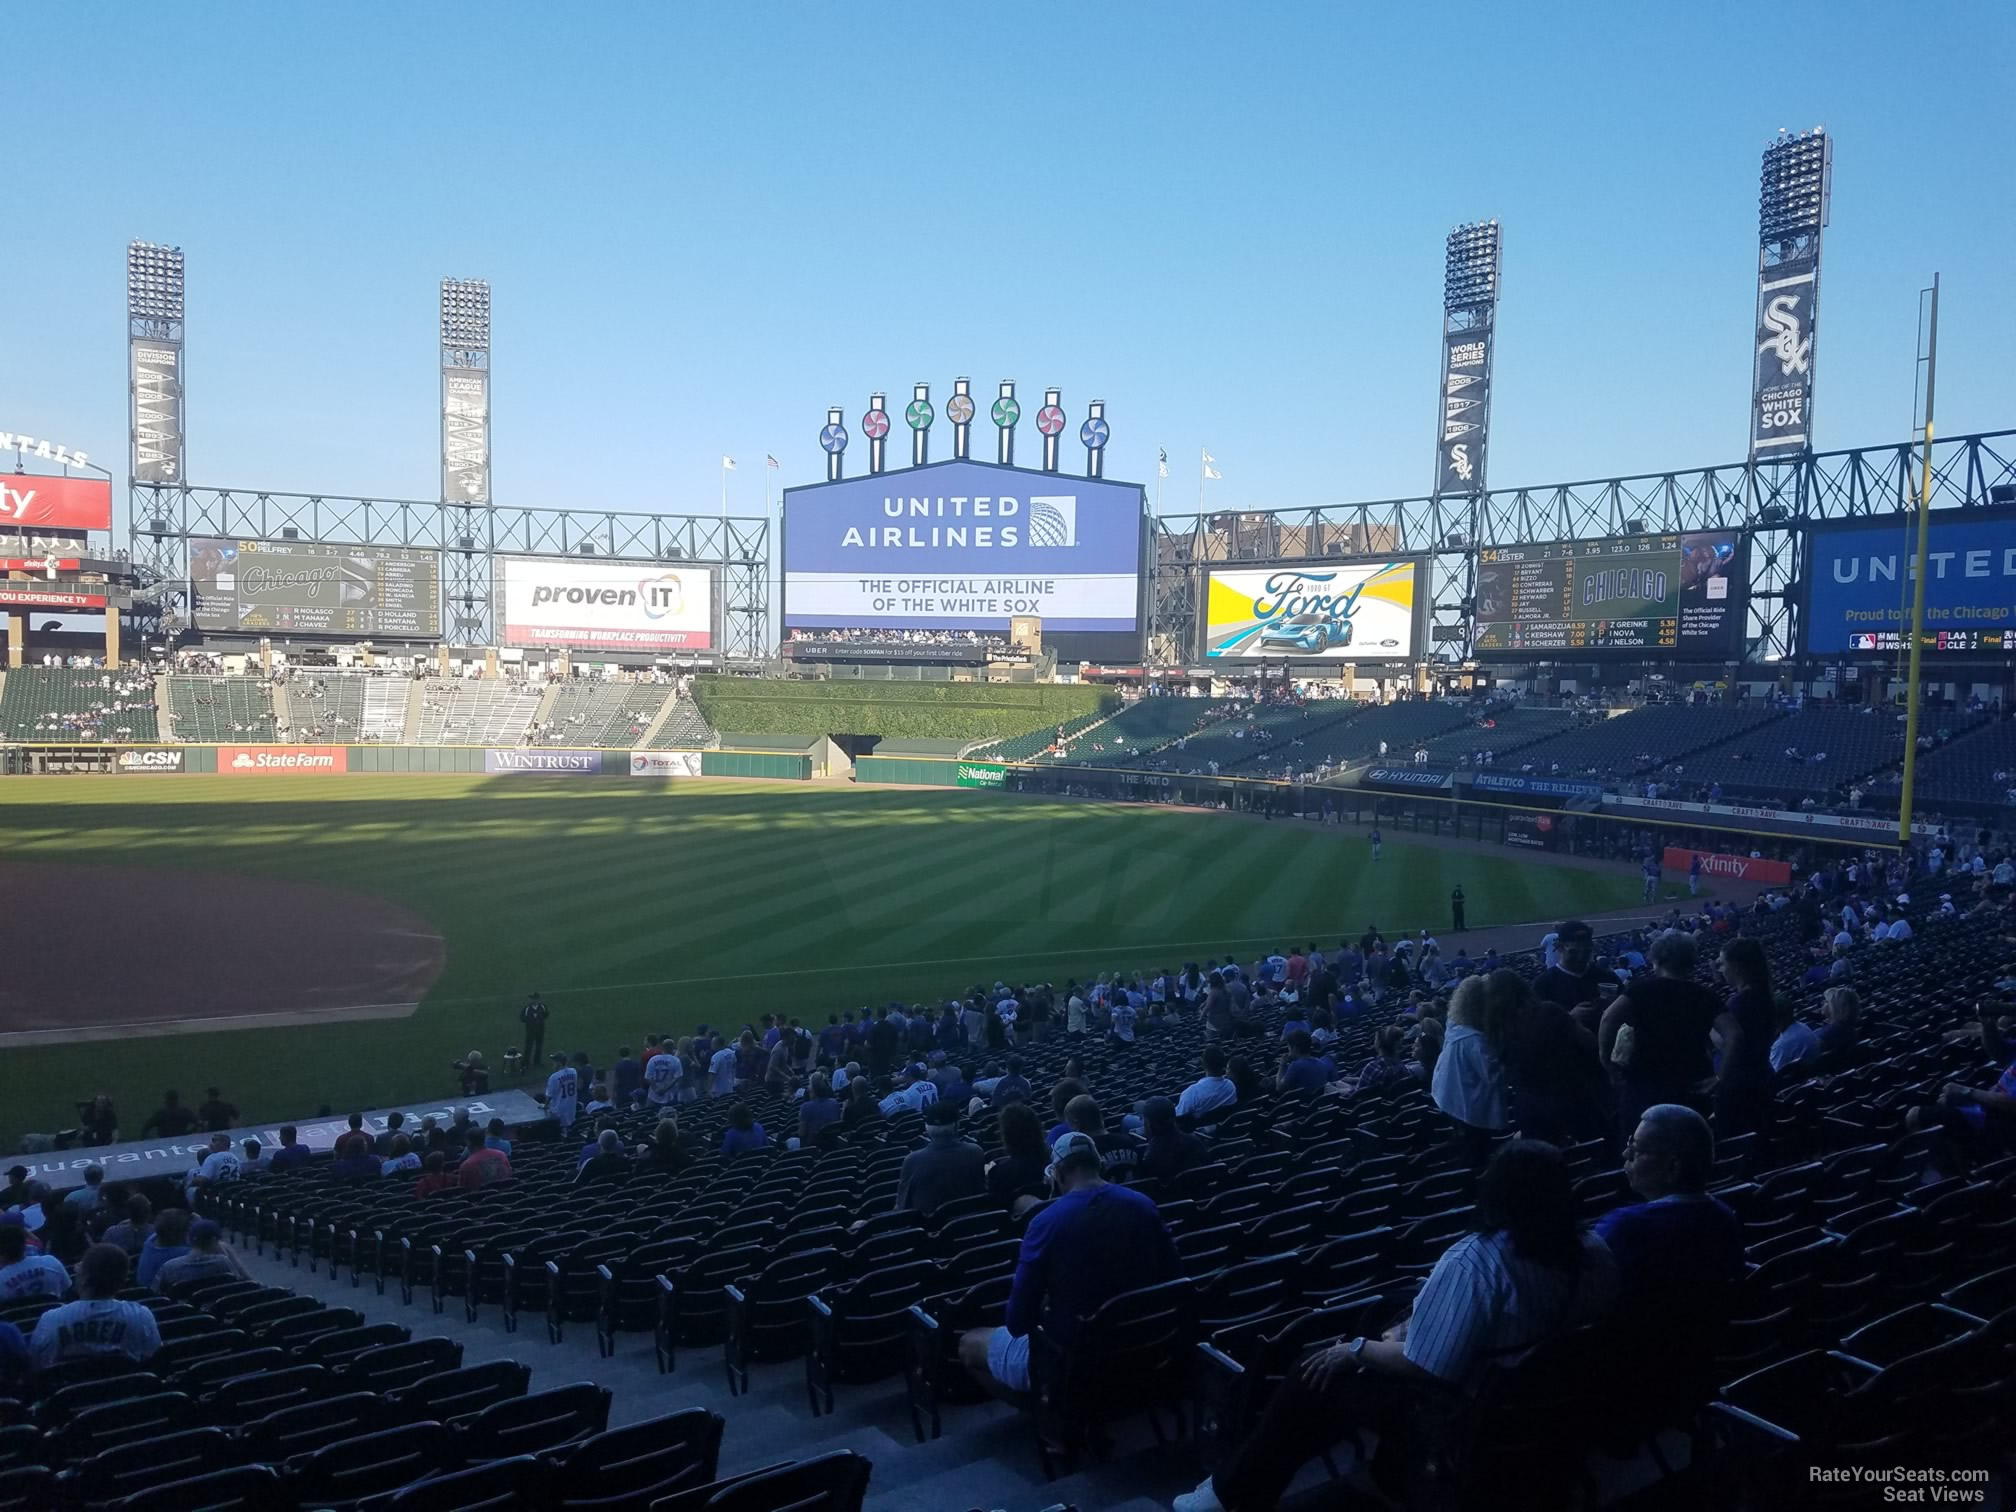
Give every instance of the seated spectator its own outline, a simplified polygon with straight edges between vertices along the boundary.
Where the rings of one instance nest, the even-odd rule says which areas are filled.
[[[1777,1073],[1811,1068],[1809,1063],[1817,1062],[1822,1050],[1818,1036],[1797,1017],[1796,1003],[1789,996],[1779,995],[1773,1003],[1774,1025],[1777,1031],[1769,1052],[1771,1069]]]
[[[1421,1288],[1410,1319],[1380,1339],[1354,1338],[1307,1356],[1272,1395],[1256,1429],[1197,1491],[1175,1499],[1175,1512],[1260,1512],[1275,1507],[1301,1465],[1359,1427],[1373,1427],[1380,1441],[1372,1465],[1374,1482],[1397,1498],[1414,1455],[1414,1414],[1418,1396],[1474,1392],[1492,1361],[1597,1318],[1612,1304],[1618,1285],[1616,1265],[1603,1241],[1582,1229],[1570,1176],[1559,1150],[1522,1139],[1500,1147],[1479,1180],[1475,1233],[1448,1247]]]
[[[27,1339],[13,1322],[0,1321],[0,1393],[16,1400],[25,1400],[30,1394],[33,1366]]]
[[[134,1279],[139,1286],[151,1288],[161,1267],[169,1261],[187,1253],[191,1216],[187,1210],[170,1208],[159,1213],[152,1233],[144,1242],[134,1269]]]
[[[380,1161],[372,1155],[368,1136],[361,1133],[344,1137],[339,1145],[336,1158],[329,1167],[328,1174],[334,1179],[347,1182],[374,1181],[383,1175]]]
[[[101,1206],[103,1198],[104,1167],[97,1165],[87,1166],[83,1174],[83,1184],[66,1193],[62,1202],[63,1212],[74,1215],[80,1223]]]
[[[483,1130],[471,1127],[464,1139],[466,1153],[456,1169],[455,1180],[462,1188],[475,1189],[497,1182],[509,1180],[513,1174],[510,1160],[502,1152],[489,1148]],[[431,1158],[427,1170],[432,1171]]]
[[[9,1214],[0,1224],[0,1303],[9,1303],[40,1296],[60,1298],[69,1293],[70,1275],[60,1261],[44,1253],[30,1253],[27,1230],[16,1214]]]
[[[620,1133],[615,1128],[606,1128],[598,1135],[593,1154],[579,1166],[575,1180],[576,1184],[588,1183],[607,1180],[620,1181],[627,1179],[632,1170],[630,1158],[624,1150]]]
[[[263,1173],[271,1170],[271,1159],[266,1154],[260,1140],[256,1138],[247,1138],[241,1142],[241,1174]]]
[[[1053,1088],[1051,1095],[1052,1122],[1044,1137],[1046,1149],[1070,1130],[1065,1117],[1065,1111],[1073,1099],[1087,1094],[1088,1089],[1083,1081],[1074,1077],[1066,1076],[1058,1081]]]
[[[938,1101],[939,1091],[922,1064],[912,1063],[904,1068],[898,1076],[896,1089],[880,1101],[880,1110],[885,1119],[905,1111],[920,1112]]]
[[[1412,1079],[1409,1066],[1404,1056],[1405,1032],[1398,1024],[1383,1026],[1374,1036],[1375,1054],[1363,1066],[1352,1086],[1353,1093],[1358,1094],[1404,1085]]]
[[[189,1230],[189,1247],[184,1254],[166,1262],[159,1269],[152,1284],[157,1291],[167,1292],[181,1284],[202,1280],[225,1279],[246,1279],[246,1271],[231,1248],[223,1242],[221,1226],[213,1220],[201,1219],[191,1224]]]
[[[485,1141],[486,1147],[503,1153],[507,1158],[512,1154],[513,1143],[507,1134],[507,1128],[501,1117],[492,1117],[486,1126]]]
[[[136,1260],[154,1229],[152,1204],[145,1195],[135,1193],[126,1200],[123,1220],[108,1227],[101,1241],[115,1245]]]
[[[843,1133],[852,1133],[866,1126],[883,1122],[883,1114],[869,1077],[864,1074],[856,1074],[849,1080],[847,1099],[842,1111],[841,1126]]]
[[[808,1080],[805,1098],[799,1107],[799,1129],[792,1148],[808,1148],[816,1144],[820,1133],[840,1120],[843,1110],[835,1097],[828,1076],[815,1072]]]
[[[1209,1163],[1212,1157],[1210,1147],[1204,1139],[1180,1127],[1173,1102],[1163,1097],[1154,1097],[1144,1102],[1142,1117],[1147,1142],[1136,1167],[1140,1176],[1171,1182],[1190,1169]]]
[[[599,1153],[599,1139],[601,1134],[616,1131],[618,1127],[615,1118],[603,1117],[589,1135],[577,1154],[577,1171]]]
[[[1101,1155],[1092,1137],[1075,1131],[1055,1144],[1048,1176],[1058,1196],[1033,1216],[1024,1235],[1003,1327],[968,1331],[960,1341],[961,1362],[984,1388],[1024,1401],[1031,1390],[1029,1366],[1030,1336],[1040,1324],[1053,1343],[1068,1352],[1082,1319],[1119,1293],[1169,1280],[1179,1272],[1174,1243],[1154,1203],[1146,1196],[1107,1182],[1101,1174]]]
[[[964,1138],[960,1129],[961,1109],[942,1099],[924,1109],[927,1145],[909,1152],[902,1164],[896,1201],[897,1211],[916,1211],[928,1218],[944,1203],[980,1194],[988,1189],[984,1156],[978,1145]]]
[[[192,1208],[200,1195],[239,1179],[242,1167],[239,1156],[233,1151],[228,1133],[217,1133],[210,1136],[209,1150],[189,1180],[185,1195]]]
[[[1408,1072],[1424,1088],[1432,1090],[1436,1068],[1439,1062],[1446,1034],[1446,1025],[1440,1017],[1423,1017],[1415,1027],[1411,1046],[1413,1057],[1407,1064]]]
[[[1126,1132],[1108,1132],[1105,1127],[1101,1107],[1091,1095],[1082,1095],[1073,1099],[1066,1107],[1066,1120],[1074,1131],[1091,1136],[1099,1153],[1102,1176],[1109,1181],[1127,1181],[1132,1179],[1146,1145],[1139,1136]]]
[[[1714,1137],[1706,1119],[1694,1109],[1671,1104],[1648,1107],[1624,1149],[1624,1175],[1642,1203],[1610,1209],[1596,1221],[1595,1231],[1615,1257],[1623,1302],[1661,1330],[1677,1334],[1697,1328],[1719,1329],[1727,1319],[1727,1293],[1746,1268],[1743,1226],[1734,1212],[1706,1192],[1714,1161]]]
[[[1211,1122],[1205,1115],[1236,1105],[1239,1090],[1227,1075],[1228,1060],[1225,1051],[1217,1045],[1206,1045],[1201,1056],[1203,1075],[1183,1090],[1175,1105],[1175,1116],[1193,1128]]]
[[[748,1105],[738,1102],[729,1111],[727,1128],[722,1137],[721,1152],[725,1159],[766,1147],[767,1137],[761,1124],[756,1121]]]
[[[1335,1076],[1335,1069],[1330,1060],[1317,1054],[1307,1029],[1297,1029],[1288,1036],[1283,1061],[1277,1080],[1277,1089],[1282,1092],[1301,1092],[1320,1094]]]
[[[1029,1099],[1032,1088],[1023,1073],[1022,1061],[1016,1055],[1007,1058],[1005,1073],[995,1081],[989,1095],[992,1106],[998,1109],[1009,1102]]]
[[[389,1155],[392,1144],[403,1133],[404,1113],[397,1111],[386,1114],[384,1131],[377,1135],[372,1143],[372,1152],[382,1158]],[[407,1135],[410,1147],[411,1137]]]
[[[1014,1205],[1018,1195],[1045,1184],[1050,1148],[1044,1141],[1041,1124],[1034,1109],[1026,1101],[1007,1104],[998,1113],[998,1132],[1003,1151],[986,1169],[987,1189],[1004,1207]]]
[[[414,1188],[415,1196],[423,1199],[458,1186],[457,1174],[448,1170],[446,1154],[437,1148],[425,1156],[422,1175],[416,1180]]]
[[[293,1170],[309,1163],[313,1157],[309,1150],[298,1143],[298,1132],[294,1125],[283,1125],[279,1131],[280,1144],[269,1159],[270,1169],[277,1173]]]
[[[1852,987],[1839,986],[1828,989],[1824,996],[1828,1022],[1818,1031],[1817,1037],[1822,1055],[1836,1055],[1853,1049],[1858,1042],[1859,996]]]
[[[79,1300],[46,1311],[38,1320],[28,1347],[36,1370],[45,1371],[58,1364],[105,1354],[123,1354],[136,1361],[146,1361],[160,1348],[160,1336],[152,1312],[141,1303],[118,1300],[117,1294],[127,1284],[129,1265],[125,1252],[114,1245],[96,1244],[87,1249],[78,1264],[76,1277]]]

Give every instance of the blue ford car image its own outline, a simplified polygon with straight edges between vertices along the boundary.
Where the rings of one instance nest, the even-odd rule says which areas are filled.
[[[1351,645],[1352,625],[1349,620],[1336,620],[1323,612],[1297,615],[1268,625],[1258,636],[1260,648],[1282,648],[1303,654],[1318,655],[1331,648]]]

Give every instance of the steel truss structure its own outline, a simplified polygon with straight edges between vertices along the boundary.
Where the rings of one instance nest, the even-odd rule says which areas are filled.
[[[445,556],[444,642],[457,646],[486,647],[498,644],[495,559],[505,556],[575,557],[720,566],[724,607],[723,656],[734,661],[762,659],[767,649],[769,617],[769,525],[767,519],[453,504],[191,486],[132,486],[128,494],[132,561],[159,584],[160,622],[143,630],[170,636],[188,628],[189,542],[201,538],[437,549]]]
[[[1471,649],[1470,599],[1477,547],[1732,526],[1751,535],[1748,661],[1785,661],[1797,656],[1806,522],[1903,512],[1916,508],[1922,453],[1918,442],[1890,445],[1812,454],[1795,461],[1750,463],[1524,488],[1500,488],[1472,496],[1407,498],[1293,510],[1166,516],[1157,521],[1151,570],[1149,662],[1162,667],[1189,664],[1199,656],[1205,573],[1213,566],[1408,553],[1431,555],[1432,617],[1430,655],[1441,661],[1467,660]],[[1938,439],[1932,452],[1932,508],[2016,503],[2016,429]]]

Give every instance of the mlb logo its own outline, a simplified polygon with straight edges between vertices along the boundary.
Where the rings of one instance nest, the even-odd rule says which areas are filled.
[[[1032,547],[1072,547],[1076,545],[1077,501],[1076,496],[1031,496],[1029,503],[1028,541]]]

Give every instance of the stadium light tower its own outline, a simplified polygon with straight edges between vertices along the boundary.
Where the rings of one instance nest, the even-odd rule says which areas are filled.
[[[127,298],[129,333],[129,479],[135,485],[181,484],[185,476],[183,371],[184,311],[184,254],[178,248],[137,241],[129,244],[127,255]]]
[[[490,365],[490,289],[486,280],[442,279],[440,293],[442,500],[447,503],[474,505],[491,503],[489,375]]]
[[[1493,344],[1501,271],[1501,239],[1499,223],[1495,219],[1458,226],[1447,235],[1445,254],[1443,357],[1434,495],[1480,495],[1485,487]]]
[[[1813,369],[1822,231],[1830,218],[1832,142],[1822,127],[1811,131],[1780,135],[1764,150],[1760,180],[1758,276],[1750,449],[1753,462],[1796,460],[1811,451]]]

